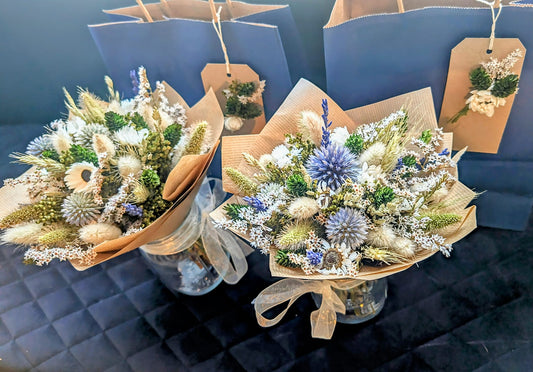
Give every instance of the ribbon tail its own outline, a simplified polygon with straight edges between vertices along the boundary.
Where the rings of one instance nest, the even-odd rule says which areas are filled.
[[[315,338],[327,339],[328,340],[332,338],[334,330],[336,326],[337,318],[336,312],[329,308],[325,309],[319,308],[321,309],[316,310],[311,313],[310,317],[312,332],[312,337]]]
[[[326,281],[322,281],[322,301],[319,309],[312,312],[310,318],[313,338],[331,339],[337,322],[337,313],[345,314],[346,309],[344,304],[332,289],[331,284]]]
[[[216,229],[210,219],[205,224],[202,234],[202,241],[208,258],[211,263],[220,276],[222,276],[223,280],[229,284],[235,284],[244,276],[248,269],[248,265],[241,246],[243,243],[237,240],[228,232]],[[231,264],[230,257],[233,262]]]
[[[269,327],[275,325],[280,322],[294,302],[305,293],[312,292],[314,288],[312,284],[298,279],[287,278],[279,281],[266,288],[258,295],[254,301],[254,307],[258,324],[263,327]],[[277,306],[282,304],[287,301],[289,301],[285,309],[272,319],[264,318],[263,313]]]

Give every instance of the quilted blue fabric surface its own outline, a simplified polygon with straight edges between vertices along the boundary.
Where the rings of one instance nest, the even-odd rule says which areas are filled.
[[[481,228],[459,243],[450,259],[437,255],[406,271],[389,278],[389,296],[384,309],[375,319],[360,325],[338,324],[331,341],[315,340],[310,337],[309,313],[316,308],[310,295],[300,298],[277,327],[264,329],[257,325],[251,302],[259,292],[274,281],[269,274],[266,257],[256,252],[249,257],[250,270],[238,285],[221,284],[216,290],[202,297],[173,296],[150,271],[140,255],[135,251],[84,272],[77,272],[67,262],[55,263],[43,268],[22,265],[22,253],[2,245],[0,254],[0,371],[331,371],[533,371],[533,300],[530,295],[533,288],[533,225],[531,220],[527,231],[519,232]],[[7,153],[23,150],[26,143],[42,130],[40,125],[8,126],[0,126],[0,178],[18,175],[23,169],[8,163]]]

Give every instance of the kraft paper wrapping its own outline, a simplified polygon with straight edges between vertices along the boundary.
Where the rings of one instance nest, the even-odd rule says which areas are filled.
[[[232,81],[236,80],[242,83],[247,82],[253,82],[258,86],[260,82],[259,75],[247,65],[243,64],[230,64],[231,75],[229,77],[226,72],[226,65],[209,63],[202,71],[201,75],[205,91],[214,90],[221,108],[224,112],[227,99],[223,94],[223,90],[228,88]],[[224,128],[221,136],[227,136],[251,134],[259,134],[266,124],[262,94],[259,98],[253,102],[261,106],[261,115],[253,119],[244,120],[242,128],[236,131],[231,131]]]
[[[462,117],[455,123],[449,123],[450,119],[465,106],[466,99],[472,89],[469,77],[471,71],[480,66],[480,62],[488,62],[491,57],[501,60],[516,49],[522,50],[522,56],[511,69],[513,73],[520,76],[525,57],[526,50],[520,40],[515,38],[495,38],[492,54],[486,54],[490,38],[466,38],[452,49],[447,80],[439,122],[445,131],[454,133],[454,151],[467,146],[469,151],[489,153],[497,153],[512,107],[516,92],[505,98],[505,105],[496,108],[492,117],[469,110],[467,115]]]
[[[408,113],[412,127],[407,132],[416,135],[427,129],[437,129],[437,124],[430,87],[345,112],[337,105],[320,89],[305,79],[301,79],[268,123],[264,130],[258,135],[227,137],[223,139],[222,152],[222,167],[234,167],[248,176],[253,176],[255,170],[242,159],[242,153],[246,151],[258,159],[262,154],[270,153],[278,145],[283,143],[286,133],[297,134],[297,119],[301,111],[308,110],[318,112],[322,99],[328,99],[329,118],[333,123],[331,129],[344,125],[351,132],[364,123],[375,122],[404,107],[408,109]],[[463,216],[463,221],[440,232],[448,244],[454,243],[470,233],[476,228],[475,206],[465,209],[477,194],[456,180],[443,202],[454,202],[454,208],[447,209]],[[356,279],[375,280],[405,270],[414,264],[433,255],[435,251],[419,252],[410,262],[380,267],[363,266]],[[269,254],[269,264],[272,276],[305,279],[327,280],[348,279],[341,276],[316,274],[306,275],[301,270],[284,267],[276,264],[274,254]],[[223,171],[223,183],[225,190],[238,195],[239,191]],[[210,215],[215,219],[223,219],[223,205]],[[227,203],[239,203],[239,197],[234,195]],[[446,145],[449,145],[452,138],[451,134],[446,134],[445,139]]]
[[[162,2],[145,4],[146,9],[154,21],[164,21],[168,18],[175,18],[201,20],[210,22],[212,18],[209,2],[201,0],[166,0],[166,5]],[[229,20],[285,7],[287,5],[269,5],[249,4],[235,1],[231,1],[231,6],[228,2],[224,3],[215,3],[216,9],[222,7],[221,16],[221,21]],[[146,17],[141,7],[137,6],[126,7],[112,10],[106,10],[105,13],[118,15],[122,15],[135,17],[142,21],[147,21]]]
[[[139,232],[102,243],[93,248],[97,255],[90,265],[83,264],[78,260],[72,260],[71,263],[76,269],[81,271],[128,252],[152,241],[160,239],[172,233],[185,219],[205,176],[219,144],[219,138],[222,131],[224,118],[213,90],[209,90],[205,96],[193,107],[189,107],[179,94],[167,84],[163,82],[165,86],[165,92],[170,104],[180,103],[185,108],[187,117],[187,126],[193,126],[200,121],[208,121],[209,129],[206,142],[211,149],[207,154],[184,156],[170,173],[164,187],[163,195],[165,199],[173,202],[172,206],[161,216],[151,224]],[[0,217],[4,217],[22,205],[30,202],[26,187],[18,185],[14,187],[3,186],[0,190]],[[27,171],[31,172],[33,168]]]
[[[397,0],[374,0],[370,1],[354,0],[337,0],[332,11],[329,21],[324,28],[331,28],[339,25],[352,19],[381,14],[391,14],[400,13],[427,8],[434,7],[474,8],[487,8],[487,6],[474,0],[403,0],[403,10]],[[515,5],[513,0],[502,0],[500,5]]]

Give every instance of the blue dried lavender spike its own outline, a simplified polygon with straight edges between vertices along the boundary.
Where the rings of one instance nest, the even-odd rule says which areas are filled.
[[[266,211],[267,209],[263,202],[256,197],[252,196],[251,197],[247,196],[242,199],[244,200],[247,204],[255,209],[260,212]]]
[[[311,265],[315,266],[320,265],[321,261],[322,263],[323,254],[319,252],[309,251],[307,251],[306,254],[307,258],[309,261]]]
[[[450,153],[448,149],[449,148],[445,148],[445,149],[438,154],[438,155],[443,156],[448,156]]]
[[[126,214],[127,214],[133,217],[142,217],[143,215],[143,210],[142,208],[130,203],[123,203],[122,206],[125,207],[126,211],[125,210]]]
[[[130,70],[130,77],[132,84],[132,90],[135,95],[137,95],[139,91],[139,79],[138,81],[136,70],[132,69],[134,70]]]
[[[324,122],[324,126],[322,128],[322,137],[321,146],[325,148],[325,147],[329,146],[330,142],[330,133],[329,128],[332,124],[332,122],[328,120],[329,111],[327,99],[323,99],[322,101],[322,105],[323,113],[322,118]]]

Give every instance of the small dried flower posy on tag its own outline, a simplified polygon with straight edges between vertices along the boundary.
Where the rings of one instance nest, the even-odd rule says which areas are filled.
[[[519,76],[512,73],[512,68],[523,55],[522,50],[516,49],[505,58],[501,60],[491,57],[489,61],[481,63],[481,66],[471,71],[469,76],[472,89],[463,109],[461,110],[448,121],[451,123],[455,123],[463,116],[467,115],[469,111],[477,112],[490,118],[494,115],[495,109],[506,104],[506,98],[518,91]]]

